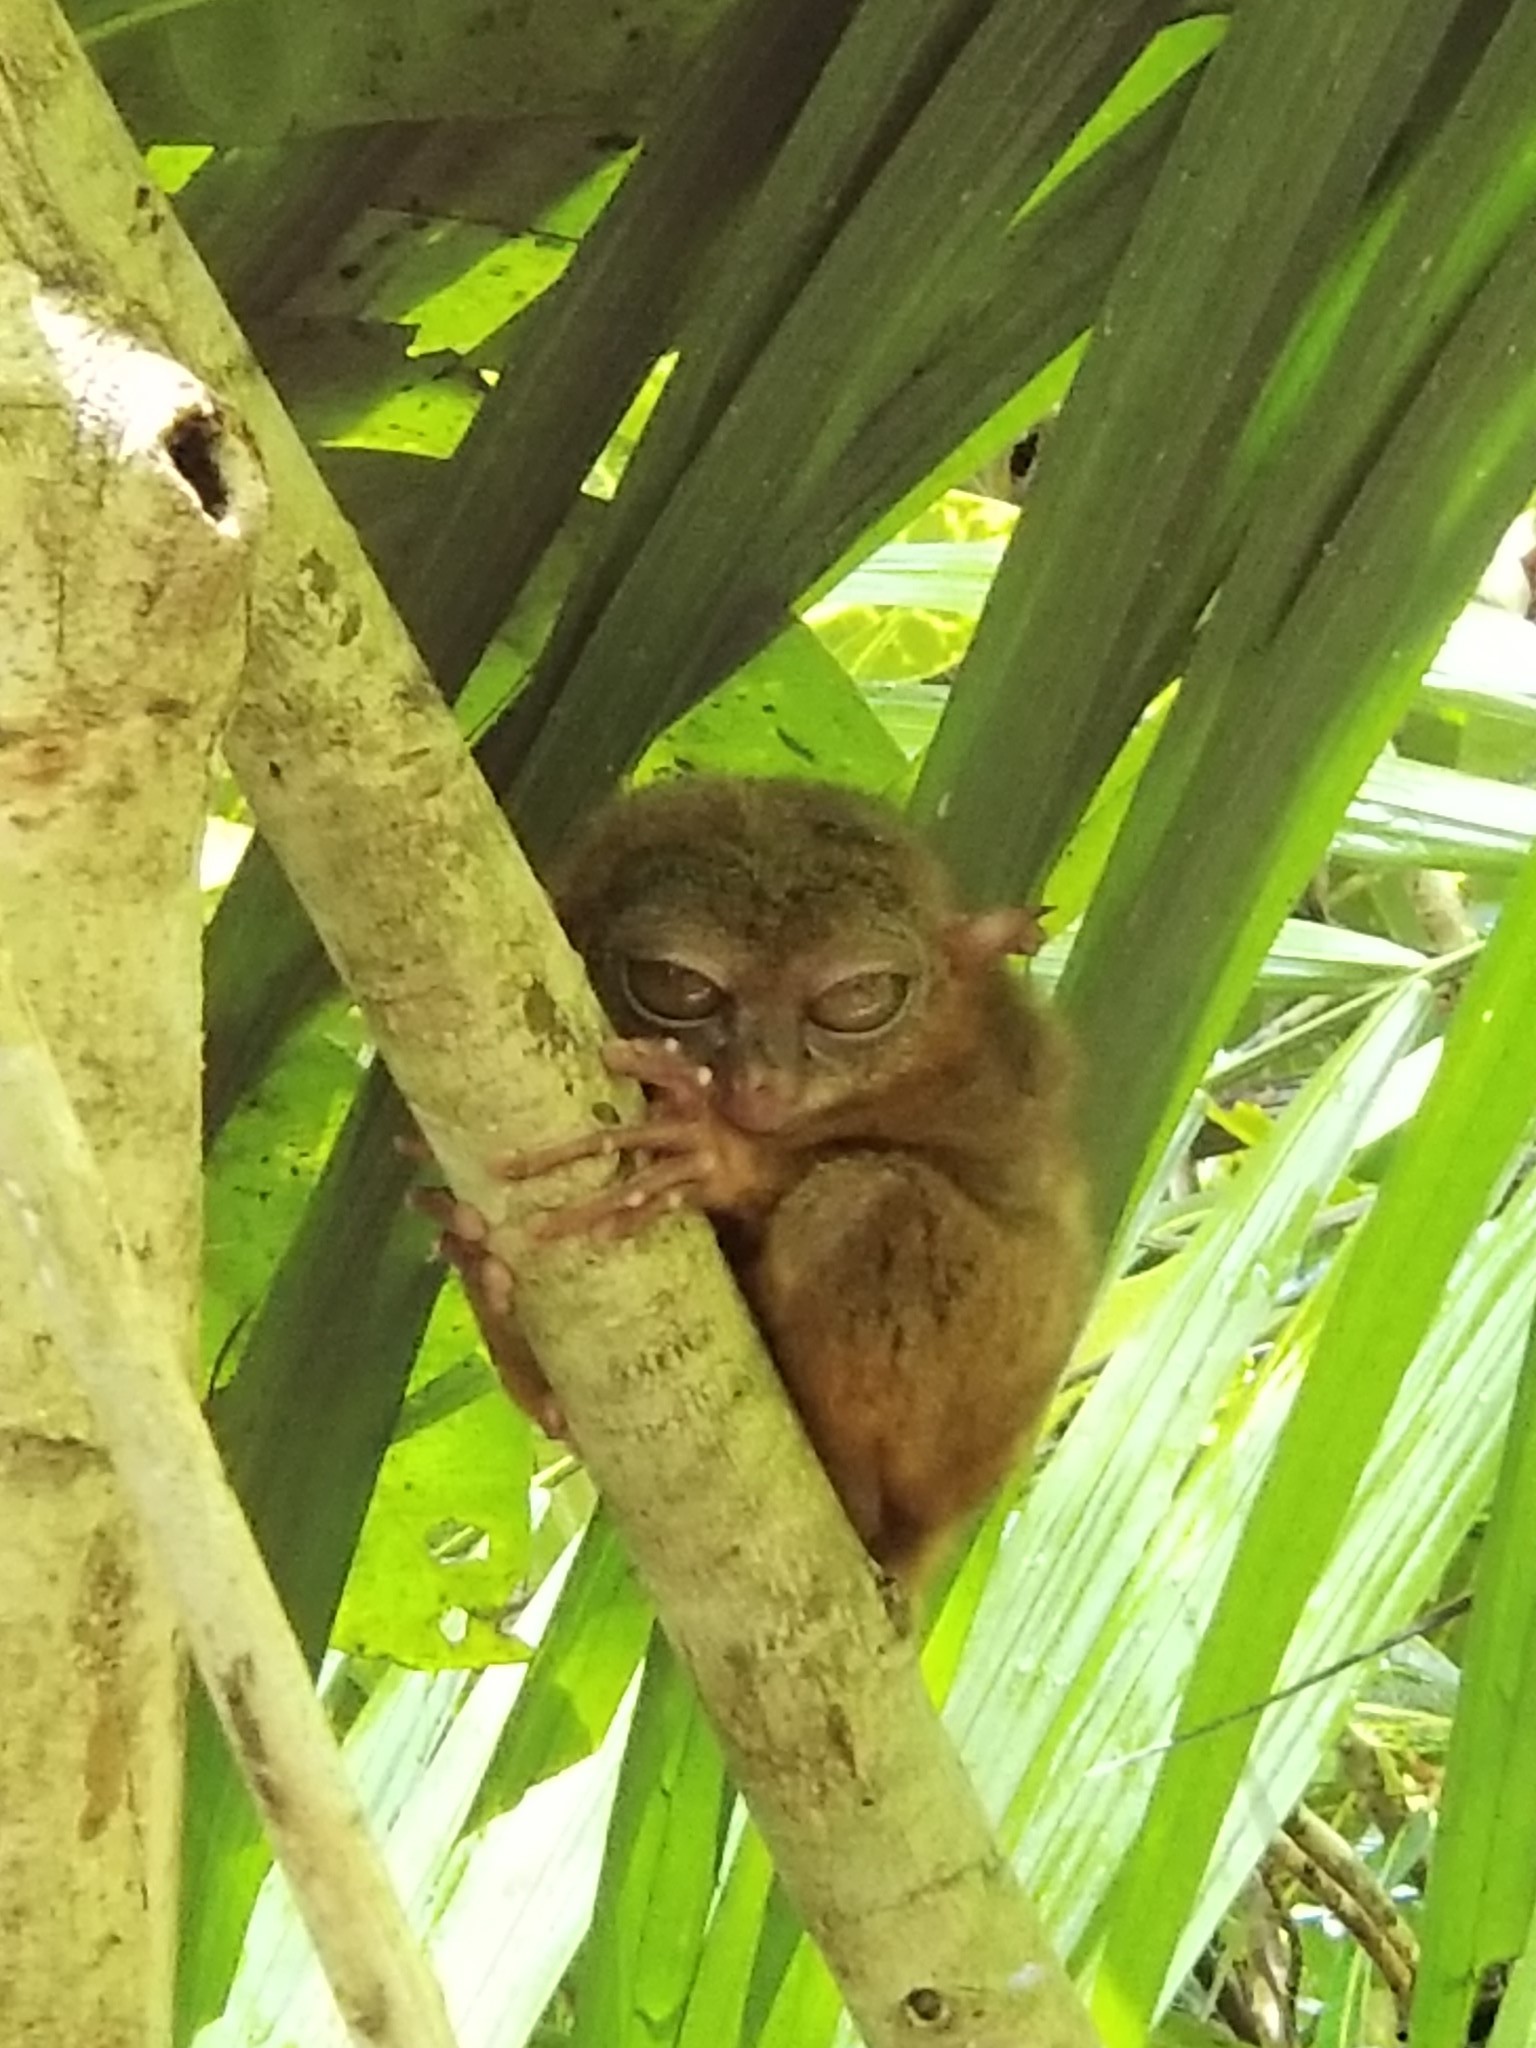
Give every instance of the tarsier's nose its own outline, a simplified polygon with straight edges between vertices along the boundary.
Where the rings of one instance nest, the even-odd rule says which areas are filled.
[[[725,1116],[742,1130],[755,1133],[770,1133],[781,1128],[791,1119],[798,1105],[798,1089],[790,1076],[777,1069],[750,1066],[723,1076],[718,1095],[719,1106]]]

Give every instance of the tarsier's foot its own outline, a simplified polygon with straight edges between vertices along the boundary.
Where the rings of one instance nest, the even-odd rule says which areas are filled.
[[[674,1040],[611,1041],[603,1050],[609,1071],[639,1080],[650,1092],[650,1117],[641,1125],[598,1129],[573,1139],[510,1156],[494,1165],[500,1178],[526,1181],[583,1159],[640,1155],[640,1163],[594,1197],[551,1212],[532,1227],[532,1234],[546,1241],[582,1235],[608,1240],[632,1236],[661,1217],[686,1207],[711,1208],[724,1205],[725,1191],[740,1179],[744,1162],[737,1156],[746,1141],[719,1117],[711,1102],[712,1071],[688,1059]]]
[[[410,1206],[438,1227],[437,1254],[460,1274],[473,1298],[494,1314],[507,1316],[513,1308],[514,1278],[506,1263],[490,1250],[488,1243],[489,1224],[484,1214],[443,1187],[421,1187],[410,1192]]]
[[[514,1306],[515,1283],[511,1269],[488,1247],[489,1223],[481,1211],[456,1197],[447,1187],[427,1187],[412,1191],[410,1205],[438,1226],[437,1253],[457,1271],[496,1368],[512,1397],[552,1440],[569,1439],[570,1433],[563,1409],[538,1366],[517,1323]]]

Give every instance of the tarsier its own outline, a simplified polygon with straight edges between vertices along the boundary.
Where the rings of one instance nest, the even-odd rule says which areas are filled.
[[[709,1216],[811,1441],[859,1536],[881,1566],[910,1582],[1003,1477],[1031,1439],[1074,1337],[1088,1276],[1084,1194],[1068,1122],[1067,1061],[1058,1031],[1004,965],[1007,953],[1032,950],[1039,934],[1028,912],[960,913],[944,870],[891,809],[839,789],[801,782],[701,778],[667,782],[618,799],[595,814],[556,882],[556,905],[621,1038],[606,1050],[609,1067],[644,1084],[649,1120],[629,1131],[605,1127],[504,1163],[508,1176],[529,1179],[580,1158],[614,1154],[630,1164],[602,1193],[545,1216],[539,1235],[625,1236],[685,1203]],[[487,1252],[479,1213],[442,1195],[426,1198],[508,1390],[545,1428],[561,1432],[559,1408],[516,1328],[511,1274]]]

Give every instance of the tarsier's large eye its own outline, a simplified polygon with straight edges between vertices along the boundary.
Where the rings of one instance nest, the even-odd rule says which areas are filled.
[[[910,985],[908,977],[895,972],[879,971],[855,975],[837,982],[820,991],[806,1006],[806,1015],[813,1024],[830,1032],[849,1035],[873,1032],[893,1022],[907,1002]]]
[[[629,956],[623,961],[622,974],[625,993],[636,1010],[658,1024],[672,1026],[697,1022],[716,1015],[724,1000],[723,991],[704,974],[672,961]]]

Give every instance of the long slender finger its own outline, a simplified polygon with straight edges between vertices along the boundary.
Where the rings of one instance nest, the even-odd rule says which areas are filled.
[[[700,1181],[700,1166],[697,1157],[673,1157],[654,1161],[628,1180],[618,1183],[589,1200],[550,1213],[533,1226],[531,1235],[546,1242],[587,1234],[604,1239],[632,1236],[658,1218],[687,1206],[688,1190]]]
[[[628,1152],[698,1151],[700,1127],[695,1120],[662,1117],[637,1125],[602,1129],[574,1139],[507,1156],[492,1163],[491,1170],[499,1179],[520,1182],[586,1158],[616,1157]]]
[[[393,1141],[394,1150],[401,1156],[418,1164],[435,1164],[435,1154],[418,1129],[408,1134],[397,1135]]]
[[[614,1156],[626,1149],[632,1149],[632,1135],[628,1129],[600,1128],[570,1139],[506,1155],[489,1162],[489,1171],[498,1179],[514,1182],[530,1179],[584,1159]]]
[[[706,1100],[713,1080],[712,1069],[689,1060],[675,1039],[656,1040],[613,1040],[603,1047],[603,1059],[610,1072],[639,1081],[695,1106]]]

